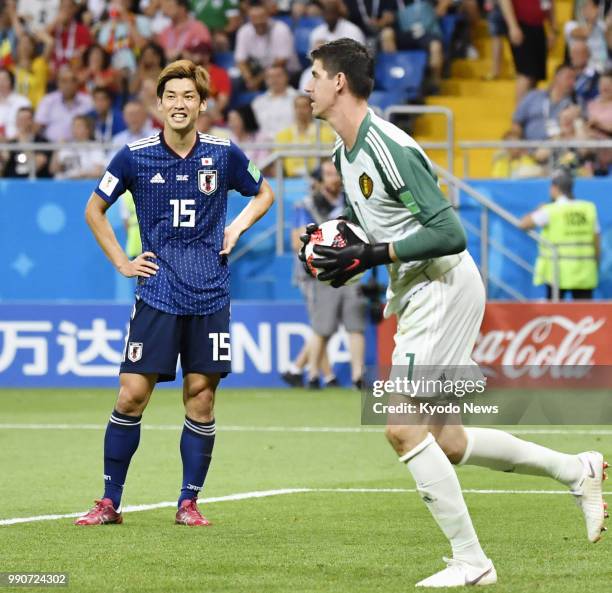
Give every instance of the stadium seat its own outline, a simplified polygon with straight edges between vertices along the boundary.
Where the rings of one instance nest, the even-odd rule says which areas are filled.
[[[417,51],[403,51],[392,53],[380,53],[377,57],[375,72],[375,88],[388,91],[404,91],[413,96],[418,95],[423,82],[424,74],[427,62],[427,52],[419,50]]]
[[[389,91],[383,90],[374,90],[367,101],[373,107],[378,107],[382,112],[388,107],[392,105],[402,105],[406,103],[409,97],[405,92],[396,90]]]
[[[235,62],[234,53],[230,51],[226,52],[219,52],[214,55],[214,63],[219,66],[227,70],[235,66]]]
[[[251,104],[254,99],[258,96],[264,93],[261,91],[244,91],[232,96],[230,108],[238,108],[247,105]]]

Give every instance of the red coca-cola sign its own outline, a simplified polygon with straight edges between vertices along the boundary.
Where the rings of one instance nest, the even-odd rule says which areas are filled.
[[[575,367],[612,365],[612,303],[603,302],[565,303],[536,302],[532,303],[500,303],[487,303],[484,319],[473,353],[473,358],[478,364],[489,367],[502,367],[507,377],[538,374],[537,369],[553,371],[559,367]],[[395,317],[384,322],[379,329],[379,365],[390,365],[395,327]]]

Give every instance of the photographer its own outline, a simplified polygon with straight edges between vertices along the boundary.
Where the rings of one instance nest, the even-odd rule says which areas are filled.
[[[351,358],[351,378],[354,387],[361,390],[364,361],[365,342],[364,337],[367,303],[359,284],[342,287],[337,289],[307,276],[300,263],[298,267],[298,282],[307,302],[308,314],[313,331],[313,335],[307,346],[308,386],[311,390],[319,388],[319,369],[324,358],[327,344],[331,336],[343,325],[349,335],[349,346]],[[341,180],[331,160],[322,161],[320,171],[313,175],[318,182],[313,189],[312,193],[296,206],[296,223],[292,233],[293,248],[297,250],[302,244],[299,238],[304,232],[307,225],[313,223],[319,224],[342,214],[345,204]]]

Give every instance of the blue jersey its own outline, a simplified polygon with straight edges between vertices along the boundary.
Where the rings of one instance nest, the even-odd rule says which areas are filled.
[[[229,301],[229,270],[226,256],[218,255],[223,247],[228,191],[234,189],[247,197],[258,194],[263,179],[259,171],[236,145],[225,139],[198,133],[196,144],[185,158],[180,157],[166,144],[162,132],[124,146],[112,160],[94,192],[111,205],[128,189],[133,195],[141,234],[143,250],[155,253],[159,267],[157,274],[148,278],[139,277],[136,292],[137,296],[154,308],[177,315],[209,315],[223,308]]]

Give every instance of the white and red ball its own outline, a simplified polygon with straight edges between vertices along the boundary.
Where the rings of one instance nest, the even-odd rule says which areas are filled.
[[[319,273],[325,271],[321,268],[317,268],[312,264],[313,260],[322,257],[314,252],[314,245],[322,245],[332,247],[345,247],[346,241],[338,229],[338,223],[344,222],[340,220],[330,220],[321,224],[316,231],[311,234],[309,243],[305,247],[306,264],[315,278]],[[357,225],[344,221],[346,225],[352,230],[357,237],[366,243],[370,243],[364,231]],[[351,285],[359,282],[364,273],[363,271],[353,277],[344,284]],[[330,285],[332,281],[320,281]]]

